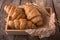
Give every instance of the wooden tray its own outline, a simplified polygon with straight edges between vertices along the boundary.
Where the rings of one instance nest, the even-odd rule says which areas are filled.
[[[13,29],[12,31],[12,29],[8,29],[8,26],[6,24],[5,30],[8,34],[13,35],[28,35],[28,33],[23,30],[17,30]],[[48,7],[46,9],[51,15],[52,11],[52,8]]]

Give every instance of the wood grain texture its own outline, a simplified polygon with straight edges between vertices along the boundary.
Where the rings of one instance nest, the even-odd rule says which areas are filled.
[[[32,0],[21,0],[21,5],[26,4],[24,3],[28,3]]]
[[[17,6],[20,5],[20,0],[11,0],[13,1],[12,4],[13,5]]]
[[[4,0],[0,0],[0,10],[2,6]]]
[[[53,0],[56,13],[57,18],[59,23],[60,23],[60,0]]]
[[[21,35],[19,36],[15,36],[15,40],[27,40],[27,35]]]
[[[37,0],[39,1],[35,0],[32,0],[32,2],[38,4],[39,6],[41,2],[43,2],[45,7],[51,7],[53,9],[53,7],[52,0]],[[55,10],[53,10],[53,11],[54,11]]]

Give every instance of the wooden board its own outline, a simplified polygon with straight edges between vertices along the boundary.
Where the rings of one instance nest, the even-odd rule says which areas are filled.
[[[21,0],[21,5],[26,4],[24,3],[29,3],[31,1],[29,0]]]
[[[54,5],[56,13],[57,18],[59,23],[60,23],[60,0],[53,0]]]
[[[0,0],[0,10],[2,6],[2,5],[4,1],[5,0]]]
[[[10,4],[17,6],[21,4],[20,1],[21,0],[12,0],[14,1]]]

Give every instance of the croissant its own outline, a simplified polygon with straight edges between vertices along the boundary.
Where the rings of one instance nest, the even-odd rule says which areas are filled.
[[[21,19],[19,20],[20,24],[20,29],[23,30],[26,28],[27,20],[25,19]]]
[[[15,29],[20,29],[20,24],[19,20],[15,19],[14,22]]]
[[[16,7],[11,5],[5,5],[4,9],[9,16],[13,16],[12,15]]]
[[[41,13],[36,9],[37,8],[29,4],[25,4],[24,7],[25,13],[27,17],[27,19],[31,20],[33,23],[37,24],[38,20],[40,24],[38,25],[42,25],[43,24],[43,20],[41,16]]]
[[[7,24],[9,27],[9,28],[14,29],[14,22],[12,21],[8,21]]]
[[[41,17],[39,16],[36,17],[30,20],[38,26],[44,23],[41,21],[43,21]]]
[[[36,29],[36,25],[34,25],[31,21],[27,21],[27,28],[25,29]]]
[[[19,8],[15,6],[11,5],[5,5],[4,9],[8,14],[8,16],[11,16],[14,21],[14,19],[25,18],[25,16],[23,8]]]
[[[36,24],[35,26],[31,21],[27,21],[26,19],[22,19],[18,20],[20,21],[20,28],[21,30],[28,29],[32,29],[36,28]]]
[[[24,8],[28,19],[30,19],[36,16],[42,15],[37,11],[37,9],[31,5],[27,4],[23,6],[25,7]]]
[[[17,19],[16,18],[18,19],[21,18],[25,18],[25,15],[22,8],[16,8],[13,15],[12,16],[13,19]]]

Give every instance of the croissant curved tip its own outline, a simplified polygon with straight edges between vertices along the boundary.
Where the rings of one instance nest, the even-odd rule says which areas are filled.
[[[8,15],[7,9],[8,7],[8,5],[5,5],[4,7],[4,11],[6,11]]]
[[[6,9],[8,6],[9,5],[5,5],[4,8],[5,11]]]

